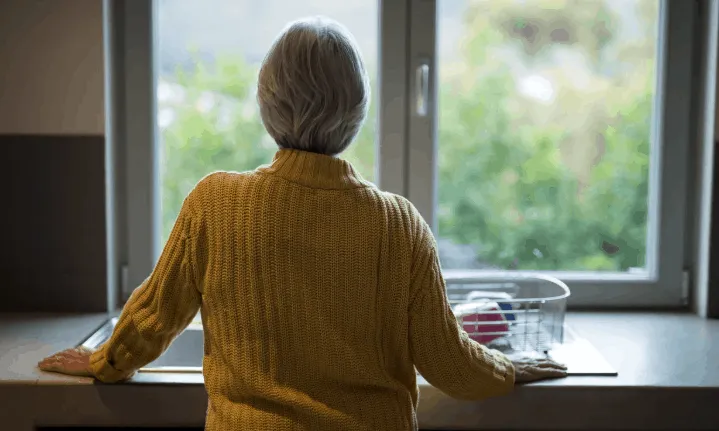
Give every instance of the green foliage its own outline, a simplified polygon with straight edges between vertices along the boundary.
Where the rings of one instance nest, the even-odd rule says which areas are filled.
[[[647,30],[648,39],[631,47],[634,55],[630,79],[602,66],[605,58],[616,58],[628,49],[614,38],[618,20],[604,3],[572,0],[536,0],[526,5],[495,1],[473,2],[466,15],[465,51],[461,60],[465,73],[453,82],[440,82],[439,235],[456,243],[474,246],[481,261],[503,268],[550,270],[623,270],[645,266],[650,134],[653,103],[653,34]],[[607,90],[565,92],[553,102],[558,114],[546,114],[547,109],[518,94],[508,71],[491,60],[499,48],[511,47],[525,64],[552,73],[553,50],[566,45],[585,53],[590,84]],[[656,22],[656,1],[638,0],[637,5],[645,23]],[[568,39],[553,40],[551,34],[561,27]],[[579,152],[568,165],[565,153]]]
[[[474,248],[480,261],[503,268],[550,270],[624,270],[645,265],[650,137],[653,103],[653,67],[639,66],[653,63],[653,41],[623,46],[615,35],[617,19],[602,1],[536,0],[533,7],[507,7],[507,2],[475,1],[466,11],[461,73],[440,75],[438,189],[439,236]],[[199,179],[213,170],[247,171],[270,161],[276,147],[263,130],[253,96],[257,69],[234,56],[218,59],[211,67],[198,60],[192,70],[178,72],[174,80],[186,90],[184,101],[161,104],[174,110],[176,120],[162,130],[163,164],[163,227],[166,236],[185,196]],[[553,48],[569,45],[585,53],[591,81],[608,89],[598,96],[582,93],[555,100],[565,114],[552,117],[544,107],[519,95],[507,67],[493,57],[495,48],[513,48],[526,64],[550,63]],[[376,132],[375,92],[368,120],[346,156],[368,180],[375,180]],[[609,73],[601,67],[602,59],[626,56],[631,51],[634,78]],[[587,146],[591,140],[572,127],[588,118],[598,118],[594,133],[600,144]],[[655,0],[637,0],[639,11],[650,25],[656,18]],[[573,145],[593,160],[566,158]],[[536,37],[527,37],[525,26],[533,26]],[[207,97],[215,98],[207,110],[202,107]],[[583,112],[583,105],[596,107]]]

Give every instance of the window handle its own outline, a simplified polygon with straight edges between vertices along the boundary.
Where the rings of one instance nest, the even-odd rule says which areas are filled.
[[[429,65],[427,61],[423,61],[416,69],[415,84],[416,108],[416,114],[421,117],[426,117],[428,112],[429,82]]]

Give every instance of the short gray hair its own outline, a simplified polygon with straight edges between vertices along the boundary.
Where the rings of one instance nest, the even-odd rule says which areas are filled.
[[[257,96],[261,117],[267,131],[280,147],[331,155],[337,155],[346,149],[356,137],[367,115],[370,96],[369,82],[365,66],[353,37],[341,24],[323,17],[301,19],[288,25],[275,41],[266,56],[259,73]]]

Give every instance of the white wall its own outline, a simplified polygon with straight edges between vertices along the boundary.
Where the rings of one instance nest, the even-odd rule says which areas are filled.
[[[102,0],[0,0],[0,134],[69,135],[104,135]]]

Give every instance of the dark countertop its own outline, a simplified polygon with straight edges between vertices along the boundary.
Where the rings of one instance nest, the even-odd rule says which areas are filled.
[[[420,381],[421,397],[418,415],[422,429],[670,429],[678,430],[719,429],[719,416],[714,411],[719,400],[719,321],[702,319],[691,314],[669,313],[568,313],[567,323],[581,336],[589,340],[620,373],[615,377],[591,377],[579,376],[518,387],[511,396],[479,402],[464,402],[451,399],[425,382]],[[130,383],[115,385],[98,384],[91,379],[71,377],[41,372],[34,367],[40,359],[59,350],[77,344],[103,323],[107,315],[0,314],[0,412],[2,429],[28,431],[36,425],[172,426],[202,426],[207,401],[200,374],[140,373]]]

